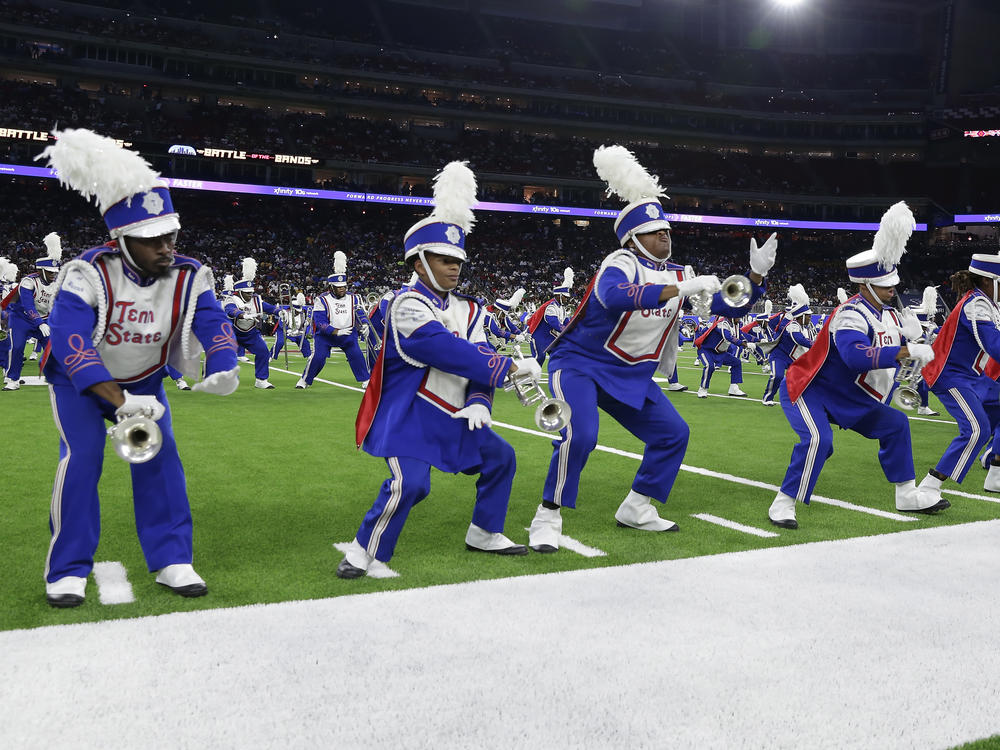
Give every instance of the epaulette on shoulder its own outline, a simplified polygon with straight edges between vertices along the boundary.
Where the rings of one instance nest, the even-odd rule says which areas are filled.
[[[109,243],[85,250],[78,255],[75,259],[89,263],[93,263],[99,258],[105,255],[117,255],[121,252],[116,243]]]
[[[457,298],[465,300],[469,302],[474,305],[482,306],[478,299],[474,296],[454,291],[451,291],[450,295]]]
[[[684,266],[667,260],[666,266],[666,270],[676,271],[679,270],[683,270]]]
[[[184,266],[190,267],[194,270],[198,270],[202,265],[200,261],[185,255],[175,254],[174,256],[173,267]]]

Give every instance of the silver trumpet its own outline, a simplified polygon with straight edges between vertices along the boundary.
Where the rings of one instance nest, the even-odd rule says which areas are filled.
[[[136,464],[148,462],[156,456],[162,446],[162,433],[155,421],[145,415],[134,415],[120,420],[107,430],[115,451],[119,457],[127,462]]]
[[[527,406],[540,402],[534,413],[534,422],[539,429],[549,432],[557,432],[564,428],[570,421],[572,414],[571,406],[565,400],[547,397],[537,380],[523,375],[516,374],[508,377],[504,385],[504,391],[513,391],[522,405]],[[515,363],[523,361],[524,357],[515,355],[514,359]]]
[[[912,410],[920,405],[920,395],[917,389],[922,379],[921,371],[922,366],[915,358],[909,358],[901,361],[900,366],[895,375],[895,381],[900,384],[893,394],[892,402],[904,410]]]
[[[738,274],[734,274],[726,278],[721,284],[720,294],[724,302],[731,307],[742,307],[748,303],[752,294],[752,285],[748,277]],[[708,319],[712,316],[711,305],[713,295],[706,292],[701,292],[688,298],[695,314],[702,318]],[[685,266],[685,278],[692,278],[696,275],[692,266]]]

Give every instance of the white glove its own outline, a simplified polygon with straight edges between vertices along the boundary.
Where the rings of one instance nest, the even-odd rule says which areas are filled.
[[[751,352],[752,352],[756,351],[757,347],[756,343],[752,342],[747,342],[746,345],[746,349]]]
[[[258,320],[260,316],[257,312],[244,312],[240,317],[250,320]]]
[[[533,358],[526,359],[515,359],[514,361],[517,367],[517,371],[512,377],[519,379],[528,378],[537,382],[541,379],[541,365]]]
[[[481,428],[484,426],[488,427],[492,425],[491,413],[484,405],[477,403],[468,406],[452,414],[452,418],[465,418],[468,422],[468,428],[470,431]]]
[[[239,384],[239,368],[238,366],[230,370],[218,372],[209,375],[192,387],[192,391],[202,391],[223,396],[229,395],[235,391]]]
[[[526,342],[528,339],[528,335],[523,332],[518,334],[515,338],[519,342]]]
[[[40,332],[42,336],[48,338],[50,335],[50,326],[46,323],[40,323],[38,327]]]
[[[910,357],[918,361],[921,367],[933,360],[935,356],[932,346],[927,344],[911,343],[907,343],[907,347]]]
[[[750,265],[753,272],[762,276],[766,276],[775,263],[777,246],[776,231],[767,240],[763,245],[758,248],[755,238],[751,237],[750,242]]]
[[[903,336],[909,341],[916,341],[923,336],[923,329],[920,322],[913,311],[905,310],[900,315],[900,330]]]
[[[160,419],[165,413],[165,407],[152,395],[135,395],[124,389],[125,403],[116,409],[115,415],[119,418],[125,418],[141,414],[156,421]]]
[[[702,275],[677,283],[678,296],[683,297],[690,297],[698,294],[704,292],[711,294],[718,292],[721,288],[721,283],[717,276],[713,275]]]

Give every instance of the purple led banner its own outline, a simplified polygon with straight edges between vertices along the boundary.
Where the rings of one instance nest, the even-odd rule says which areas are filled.
[[[407,196],[375,193],[321,190],[309,188],[283,187],[174,178],[164,178],[172,188],[286,197],[431,207],[434,203],[430,197]],[[667,218],[670,222],[772,228],[787,228],[874,231],[878,229],[878,223],[801,221],[783,219],[751,218],[690,214],[666,213]],[[481,210],[542,215],[616,219],[619,211],[613,209],[589,208],[490,202],[479,202],[475,208]],[[47,178],[55,178],[53,169],[5,164],[0,164],[0,174]],[[1000,214],[986,215],[955,215],[955,223],[1000,222]],[[915,231],[927,231],[927,224],[918,223]]]
[[[956,224],[960,223],[964,224],[973,223],[995,223],[1000,222],[1000,213],[994,213],[992,214],[974,214],[954,215],[953,220]]]

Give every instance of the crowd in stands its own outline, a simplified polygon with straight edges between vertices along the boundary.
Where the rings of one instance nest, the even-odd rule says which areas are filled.
[[[175,189],[174,200],[183,224],[176,249],[212,266],[219,284],[225,274],[239,275],[242,258],[251,255],[259,261],[258,285],[273,300],[280,283],[287,283],[311,297],[323,289],[323,278],[332,272],[332,253],[342,249],[349,258],[349,278],[354,290],[369,296],[399,286],[410,276],[402,261],[402,238],[408,228],[426,213],[426,209],[211,194]],[[576,271],[575,297],[578,301],[601,260],[615,245],[611,219],[592,220],[584,226],[568,220],[480,211],[467,245],[470,258],[459,290],[492,302],[523,286],[527,291],[526,300],[538,304],[548,299],[567,265]],[[108,240],[106,229],[94,211],[80,197],[59,187],[55,181],[5,177],[0,182],[0,203],[4,208],[0,254],[17,262],[22,274],[31,272],[34,261],[45,253],[41,238],[52,230],[60,233],[67,257]],[[779,259],[769,278],[770,295],[780,307],[790,284],[803,283],[816,306],[835,305],[837,287],[849,287],[843,260],[870,245],[873,233],[787,230],[779,232]],[[767,231],[678,223],[674,224],[674,262],[692,265],[698,273],[714,273],[723,278],[732,273],[746,273],[749,238],[766,239]],[[916,233],[900,268],[905,288],[917,295],[926,284],[942,284],[955,271],[967,265],[971,252],[995,250],[996,237],[931,244],[926,234]]]

